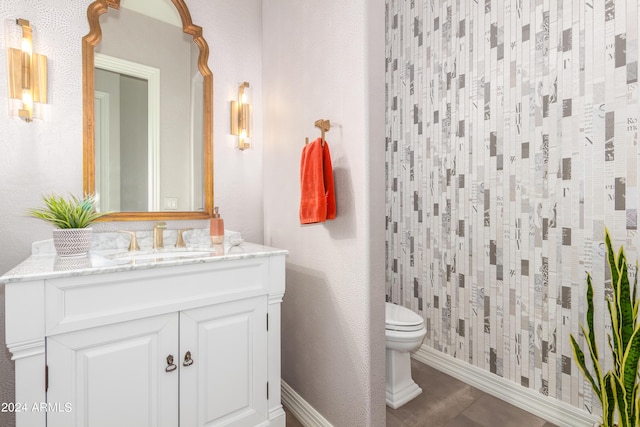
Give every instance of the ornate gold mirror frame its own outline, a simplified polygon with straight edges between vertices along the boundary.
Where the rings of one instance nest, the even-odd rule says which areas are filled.
[[[204,211],[189,212],[185,211],[122,212],[117,212],[104,216],[99,220],[106,221],[135,221],[177,219],[206,219],[213,215],[214,196],[213,183],[213,114],[212,107],[213,77],[208,65],[209,48],[202,34],[202,28],[192,23],[190,13],[183,0],[171,0],[181,17],[184,33],[192,36],[194,42],[199,48],[198,68],[203,77],[203,106],[204,118],[203,140],[204,150],[203,156],[204,166]],[[99,21],[99,16],[107,12],[109,8],[120,9],[120,0],[96,0],[87,8],[87,16],[90,29],[88,34],[82,38],[83,82],[83,184],[85,193],[95,194],[95,140],[94,93],[95,89],[94,70],[94,49],[100,42],[102,38],[102,33]]]

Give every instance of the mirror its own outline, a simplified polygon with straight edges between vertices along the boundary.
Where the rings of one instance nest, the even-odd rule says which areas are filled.
[[[192,23],[190,14],[183,0],[96,0],[88,6],[89,33],[82,39],[83,67],[83,175],[85,193],[95,193],[99,201],[99,210],[113,212],[101,219],[109,221],[176,219],[202,219],[211,217],[213,212],[213,171],[212,74],[208,66],[208,46],[202,35],[202,28]]]

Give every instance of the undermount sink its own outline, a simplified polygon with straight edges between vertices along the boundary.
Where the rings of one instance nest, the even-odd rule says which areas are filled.
[[[169,249],[167,250],[162,250],[151,252],[143,251],[145,252],[130,252],[112,255],[110,258],[116,261],[150,261],[154,262],[161,261],[165,261],[175,259],[184,259],[208,257],[218,255],[220,254],[213,250],[200,250],[178,249],[173,250]]]

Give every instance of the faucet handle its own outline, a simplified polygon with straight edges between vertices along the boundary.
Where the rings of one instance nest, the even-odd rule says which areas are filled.
[[[140,250],[140,248],[138,244],[136,234],[134,231],[120,230],[119,231],[119,232],[128,234],[131,236],[130,243],[128,249],[128,251],[135,251]]]
[[[185,229],[181,229],[177,231],[177,238],[175,246],[177,248],[185,248],[186,244],[183,237],[183,233],[186,231],[192,230],[192,228],[187,228]]]
[[[158,222],[154,224],[153,231],[153,249],[160,249],[164,247],[164,239],[163,230],[167,229],[167,225],[166,222]]]

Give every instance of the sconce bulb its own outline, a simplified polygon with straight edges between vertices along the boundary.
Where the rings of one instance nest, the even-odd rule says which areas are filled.
[[[22,101],[24,105],[25,109],[27,109],[31,110],[33,105],[33,101],[32,94],[30,89],[23,89],[22,94]]]
[[[21,49],[23,53],[26,53],[30,55],[32,54],[32,46],[31,41],[27,38],[22,38],[21,41]]]
[[[247,102],[247,94],[245,93],[243,93],[241,97],[240,102],[242,104],[246,104]]]

